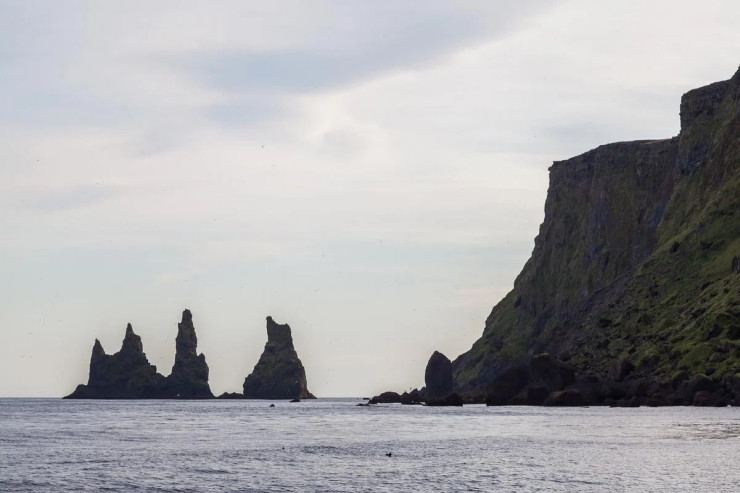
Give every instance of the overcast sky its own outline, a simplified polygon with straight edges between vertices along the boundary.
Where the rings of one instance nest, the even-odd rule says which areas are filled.
[[[142,338],[147,357],[166,376],[173,365],[176,325],[184,308],[192,309],[199,342],[209,365],[213,392],[238,391],[266,342],[265,316],[290,324],[311,391],[320,396],[358,396],[422,386],[426,360],[437,349],[453,359],[475,341],[492,306],[507,292],[530,253],[543,213],[550,164],[612,141],[671,137],[678,132],[680,95],[687,90],[732,76],[740,62],[740,1],[724,1],[401,1],[255,2],[233,1],[0,1],[0,396],[62,396],[86,381],[92,341],[98,337],[109,354],[118,350],[128,321]]]

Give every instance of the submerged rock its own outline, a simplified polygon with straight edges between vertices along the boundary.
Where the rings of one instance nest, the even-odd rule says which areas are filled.
[[[79,385],[74,392],[66,397],[72,399],[122,399],[153,398],[160,397],[164,384],[165,378],[156,371],[156,366],[150,364],[143,350],[141,338],[134,333],[132,326],[128,323],[120,351],[111,355],[106,354],[99,340],[95,339],[90,362],[89,377],[87,385]]]
[[[286,324],[277,324],[269,315],[266,320],[267,324],[268,341],[260,358],[251,374],[246,377],[243,386],[244,396],[248,398],[261,399],[309,399],[316,398],[308,391],[305,370],[294,348],[290,326]]]

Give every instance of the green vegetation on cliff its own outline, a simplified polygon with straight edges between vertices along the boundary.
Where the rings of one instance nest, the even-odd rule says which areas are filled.
[[[536,354],[547,352],[570,364],[580,374],[604,380],[615,379],[614,368],[624,361],[635,367],[632,376],[675,387],[688,380],[705,376],[740,400],[740,284],[740,158],[740,71],[731,79],[686,93],[681,100],[681,133],[673,139],[609,144],[552,166],[544,219],[532,255],[515,282],[514,289],[491,310],[482,337],[454,362],[455,390],[466,392],[481,391],[511,368],[528,362]]]

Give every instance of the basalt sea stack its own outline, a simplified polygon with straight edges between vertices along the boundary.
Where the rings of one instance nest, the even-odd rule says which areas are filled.
[[[740,248],[740,70],[731,79],[687,92],[680,102],[680,134],[675,138],[608,144],[552,166],[544,218],[531,255],[510,292],[490,312],[481,338],[453,362],[454,391],[485,396],[490,404],[537,403],[555,405],[607,404],[620,405],[740,405]]]
[[[89,377],[87,385],[81,384],[67,398],[92,399],[156,398],[161,396],[164,386],[165,378],[156,371],[156,367],[149,363],[143,349],[141,338],[134,333],[132,326],[128,323],[120,352],[110,355],[106,354],[99,340],[95,340],[90,361]]]
[[[425,388],[426,396],[425,401],[427,405],[434,406],[460,406],[464,403],[461,396],[453,392],[453,366],[451,361],[442,353],[435,351],[429,360],[425,372]]]
[[[133,332],[132,325],[128,324],[120,352],[110,355],[106,354],[100,342],[96,338],[91,357],[88,384],[78,386],[75,391],[65,398],[98,399],[154,399],[173,398],[192,399],[213,397],[208,384],[209,370],[203,354],[197,355],[197,340],[190,310],[184,310],[181,321],[178,325],[175,362],[170,376],[166,378],[157,372],[156,367],[149,363],[144,353],[141,338]]]
[[[272,318],[267,316],[267,329],[268,339],[263,352],[253,371],[245,380],[243,386],[244,398],[265,399],[299,399],[314,398],[307,388],[306,374],[303,366],[295,350],[289,325],[285,324],[277,324]]]
[[[174,365],[171,373],[167,380],[167,389],[168,397],[192,399],[203,398],[212,398],[213,396],[208,383],[209,369],[203,354],[197,354],[197,338],[190,311],[186,309],[182,315],[182,320],[178,325],[178,332],[176,338],[176,352]]]

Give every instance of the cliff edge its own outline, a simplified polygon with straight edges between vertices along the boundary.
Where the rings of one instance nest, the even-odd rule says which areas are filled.
[[[555,162],[550,169],[550,181],[545,207],[545,215],[531,256],[514,283],[514,288],[490,311],[481,339],[453,362],[455,391],[488,396],[490,402],[511,403],[514,395],[529,389],[533,360],[551,361],[553,365],[565,364],[576,372],[570,390],[581,393],[585,403],[680,404],[723,405],[740,399],[740,177],[740,69],[731,79],[690,91],[681,99],[681,132],[672,139],[607,144],[566,161]],[[549,388],[532,403],[546,403],[549,394],[568,390]],[[504,387],[509,388],[511,399],[500,399]],[[519,377],[518,384],[506,386]],[[567,400],[573,396],[556,395]]]

